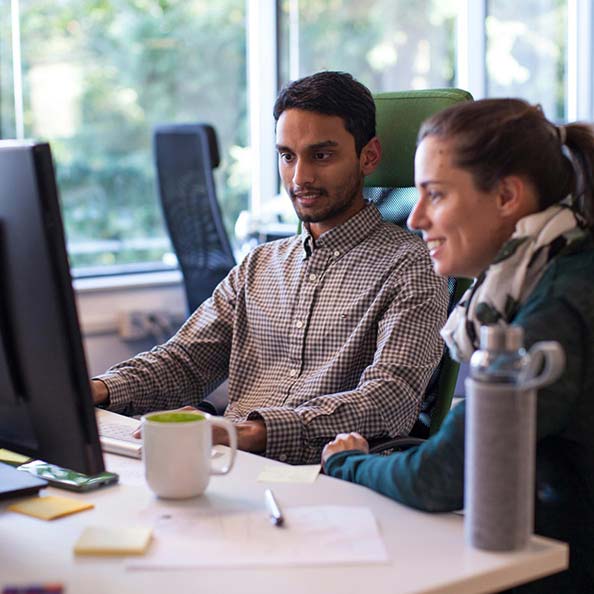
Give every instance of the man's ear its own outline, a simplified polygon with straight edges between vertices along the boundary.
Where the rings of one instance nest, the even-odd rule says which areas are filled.
[[[523,211],[526,207],[527,191],[528,189],[525,180],[517,176],[506,176],[499,181],[496,199],[499,211],[502,216],[515,218],[520,212],[523,217]]]
[[[380,163],[382,151],[380,142],[377,136],[371,139],[361,150],[360,161],[361,171],[365,177],[366,176],[372,173]]]

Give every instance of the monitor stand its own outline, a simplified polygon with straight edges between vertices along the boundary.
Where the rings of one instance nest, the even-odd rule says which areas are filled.
[[[40,489],[47,486],[47,481],[34,476],[27,472],[21,471],[7,464],[0,463],[0,499],[5,499],[13,497],[36,494]]]

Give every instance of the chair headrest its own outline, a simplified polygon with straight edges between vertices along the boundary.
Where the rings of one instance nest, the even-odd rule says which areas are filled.
[[[163,137],[188,134],[197,136],[200,140],[205,159],[209,158],[212,169],[218,168],[220,161],[220,157],[216,132],[213,126],[209,124],[203,123],[190,124],[186,123],[177,123],[175,124],[164,124],[155,126],[154,131],[154,137],[155,141],[159,135]]]
[[[439,89],[382,93],[374,95],[376,110],[377,133],[382,146],[382,160],[376,171],[365,179],[365,186],[370,187],[397,188],[414,186],[414,157],[418,132],[423,121],[438,111],[459,102],[472,100],[472,95],[466,91],[454,88]]]

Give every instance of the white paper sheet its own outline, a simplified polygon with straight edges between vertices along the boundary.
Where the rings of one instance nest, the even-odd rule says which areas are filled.
[[[145,557],[141,559],[130,559],[126,568],[135,570],[172,569],[207,567],[286,566],[382,563],[389,560],[374,517],[369,508],[350,506],[302,506],[282,509],[286,520],[282,528],[271,524],[266,514],[261,512],[234,511],[210,513],[188,508],[147,512],[154,515],[154,539]]]

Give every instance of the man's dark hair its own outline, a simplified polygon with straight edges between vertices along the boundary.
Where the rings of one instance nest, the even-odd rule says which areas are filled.
[[[342,118],[346,129],[354,138],[357,155],[360,155],[362,149],[375,135],[375,105],[369,89],[357,81],[349,73],[334,71],[323,71],[289,83],[280,92],[274,106],[273,114],[276,122],[285,110],[294,108]]]

